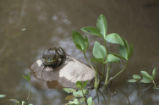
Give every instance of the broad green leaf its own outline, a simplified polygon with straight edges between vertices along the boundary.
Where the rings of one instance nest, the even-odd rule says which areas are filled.
[[[126,59],[127,60],[131,57],[133,50],[133,46],[128,44],[128,42],[127,41],[123,39],[124,45],[125,46],[120,46],[120,55]]]
[[[72,34],[72,38],[74,43],[78,49],[84,52],[87,50],[89,43],[88,42],[88,38],[87,37],[83,37],[79,32],[73,32]]]
[[[74,99],[73,101],[68,101],[70,102],[67,104],[71,105],[69,104],[74,105],[80,105],[79,101],[77,100],[79,99]]]
[[[120,58],[112,54],[108,54],[107,56],[107,60],[105,61],[110,62],[119,62],[120,60]]]
[[[96,29],[98,28],[87,26],[89,27],[85,27],[81,28],[82,31],[90,34],[93,35],[101,37],[103,36],[101,35],[99,29]]]
[[[137,80],[133,79],[129,79],[128,82],[133,83],[137,82]]]
[[[93,56],[97,59],[101,59],[103,62],[106,56],[107,52],[104,46],[100,44],[100,43],[96,41],[94,44],[93,51]]]
[[[63,88],[64,91],[68,93],[72,93],[76,91],[75,89],[69,88]]]
[[[146,78],[150,80],[151,82],[153,79],[153,78],[150,74],[145,71],[140,71],[141,75]]]
[[[25,75],[23,75],[23,77],[24,79],[29,82],[31,79],[30,73],[29,73]]]
[[[90,98],[87,98],[87,103],[88,105],[92,105],[93,104],[93,100],[92,97],[88,97]]]
[[[22,105],[26,104],[25,103],[25,101],[20,102],[22,103]]]
[[[133,74],[133,79],[138,80],[142,79],[141,78],[140,75],[136,74]]]
[[[122,46],[124,46],[124,43],[121,37],[119,37],[121,36],[116,33],[110,33],[112,34],[108,34],[106,37],[106,41],[113,44],[118,44]]]
[[[120,55],[126,59],[127,61],[128,59],[128,57],[127,48],[123,46],[120,46]]]
[[[7,96],[4,94],[0,94],[0,98],[5,98]]]
[[[84,97],[82,96],[88,94],[88,90],[84,89],[82,90],[80,90],[73,92],[73,96],[78,97]],[[83,92],[82,93],[82,91],[83,91]]]
[[[107,29],[107,22],[105,16],[101,14],[98,18],[97,21],[96,26],[99,30],[104,39],[106,39]]]
[[[76,83],[76,87],[80,89],[82,89],[86,87],[88,81],[77,81]]]
[[[139,81],[142,83],[152,83],[152,80],[149,79],[145,77],[144,77]]]
[[[155,79],[156,73],[156,67],[154,67],[152,72],[152,76],[154,80]]]

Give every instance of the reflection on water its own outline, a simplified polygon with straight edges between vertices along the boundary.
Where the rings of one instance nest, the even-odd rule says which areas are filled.
[[[55,0],[1,0],[0,3],[0,84],[0,93],[7,94],[9,98],[16,98],[25,99],[27,92],[27,88],[31,86],[32,97],[31,101],[36,105],[61,105],[64,101],[64,94],[61,90],[40,88],[33,85],[32,86],[23,80],[22,75],[30,66],[35,60],[41,56],[42,50],[51,46],[61,46],[65,49],[68,54],[73,56],[83,61],[83,57],[80,52],[76,49],[71,40],[71,34],[72,30],[79,30],[82,26],[95,25],[96,18],[102,12],[107,18],[109,26],[109,32],[114,32],[118,33],[123,37],[129,40],[128,41],[134,45],[134,54],[130,62],[127,70],[118,80],[114,81],[115,86],[114,84],[111,88],[115,88],[111,94],[110,105],[129,105],[129,101],[133,105],[151,105],[149,104],[157,105],[159,102],[159,93],[155,90],[148,89],[147,90],[145,86],[141,87],[137,87],[136,85],[130,85],[126,84],[126,81],[130,75],[134,73],[138,73],[140,69],[152,69],[152,65],[155,66],[159,64],[159,53],[158,38],[159,17],[158,13],[159,11],[159,7],[155,5],[158,4],[158,0],[127,0],[123,1],[109,0],[99,0],[101,1],[93,0],[80,1],[74,0],[65,1]],[[89,41],[93,43],[91,39]],[[103,100],[102,97],[99,99]]]

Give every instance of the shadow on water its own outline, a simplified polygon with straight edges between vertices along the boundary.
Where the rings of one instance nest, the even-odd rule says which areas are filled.
[[[67,1],[53,0],[1,0],[0,3],[0,73],[0,93],[7,94],[8,98],[16,98],[25,99],[27,92],[27,88],[31,86],[32,97],[31,101],[36,105],[60,105],[64,103],[64,99],[65,95],[63,91],[55,89],[46,89],[41,86],[34,84],[32,86],[23,80],[22,74],[29,71],[29,67],[35,60],[41,56],[43,49],[54,46],[62,46],[66,51],[70,55],[82,61],[84,61],[82,54],[76,49],[71,40],[71,36],[72,30],[79,30],[82,26],[95,25],[96,19],[99,14],[103,13],[107,17],[109,29],[109,32],[115,32],[120,34],[120,35],[128,40],[128,42],[133,43],[134,47],[134,54],[125,73],[121,75],[118,79],[114,81],[111,87],[109,96],[110,100],[110,105],[129,105],[130,102],[133,105],[158,105],[159,101],[159,92],[151,89],[146,89],[149,87],[143,85],[139,86],[134,84],[129,84],[125,81],[134,73],[139,73],[139,70],[144,69],[151,70],[155,66],[159,66],[159,48],[158,43],[159,35],[158,37],[159,29],[158,31],[159,23],[159,8],[157,0],[111,0],[99,0],[101,1],[93,0],[79,1],[71,0]],[[102,96],[100,99],[103,102]]]

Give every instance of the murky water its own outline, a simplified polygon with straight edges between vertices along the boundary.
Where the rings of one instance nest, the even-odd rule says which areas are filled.
[[[67,1],[61,0],[0,0],[0,93],[7,94],[8,98],[12,98],[25,99],[27,95],[27,91],[29,87],[31,87],[32,97],[31,102],[37,105],[60,105],[64,103],[64,92],[60,90],[54,89],[44,89],[39,86],[35,85],[30,85],[21,77],[24,73],[29,71],[29,67],[35,60],[41,56],[43,49],[53,46],[61,46],[65,49],[67,53],[83,61],[83,57],[81,54],[74,46],[71,40],[71,36],[72,30],[79,30],[82,26],[95,25],[96,19],[102,12],[107,18],[109,28],[109,32],[115,32],[120,34],[120,35],[128,40],[128,42],[133,43],[134,47],[134,54],[132,58],[129,63],[127,70],[120,78],[113,82],[111,89],[114,92],[109,93],[110,101],[110,105],[130,105],[129,102],[132,105],[158,105],[159,101],[159,91],[148,89],[148,87],[141,85],[129,84],[125,81],[134,73],[138,73],[142,69],[148,69],[149,72],[155,66],[159,65],[159,0],[65,0]],[[10,103],[4,103],[1,105],[10,105]]]

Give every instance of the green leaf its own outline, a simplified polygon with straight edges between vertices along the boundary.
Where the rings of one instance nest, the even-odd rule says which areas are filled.
[[[23,76],[24,79],[29,82],[31,80],[31,76],[29,72],[28,74],[24,75]]]
[[[131,57],[133,50],[133,46],[128,44],[128,42],[127,41],[123,39],[124,45],[125,46],[120,46],[120,55],[126,59],[127,60]]]
[[[141,75],[146,78],[150,80],[151,82],[153,79],[153,78],[150,74],[145,71],[140,71]]]
[[[74,105],[80,105],[79,101],[77,100],[79,99],[74,99],[73,101],[68,101],[70,102],[67,104],[71,105],[69,104]]]
[[[63,90],[67,93],[72,93],[76,91],[75,89],[69,88],[63,88]]]
[[[77,81],[76,83],[76,87],[80,89],[82,89],[86,87],[88,82],[89,81]]]
[[[0,94],[0,98],[5,98],[7,96],[4,94]]]
[[[87,103],[88,105],[92,105],[93,104],[93,100],[92,97],[88,97],[90,98],[87,98]]]
[[[108,54],[106,62],[119,62],[120,60],[120,58],[112,54]]]
[[[152,80],[149,79],[145,77],[144,77],[139,81],[142,83],[152,83]]]
[[[99,30],[104,39],[106,38],[107,30],[107,22],[105,16],[101,14],[98,18],[97,21],[96,26]]]
[[[154,80],[155,79],[156,73],[156,67],[154,67],[152,72],[152,76]]]
[[[73,92],[73,96],[76,97],[82,97],[87,94],[88,94],[88,90],[84,89],[82,90],[80,90]],[[83,92],[82,93],[82,91],[83,91]]]
[[[133,79],[138,80],[142,79],[141,78],[140,75],[136,74],[133,74]]]
[[[73,32],[72,34],[72,38],[74,43],[78,49],[84,52],[87,50],[89,43],[88,42],[88,38],[87,37],[83,37],[79,32]]]
[[[122,46],[124,46],[124,43],[121,37],[119,37],[121,36],[116,33],[110,33],[112,34],[108,34],[106,37],[106,41],[110,42],[108,43],[118,44]]]
[[[94,44],[93,51],[93,55],[96,59],[100,59],[100,60],[104,61],[104,60],[106,56],[107,52],[104,46],[100,44],[100,43],[96,41]]]
[[[96,36],[102,37],[102,35],[100,33],[99,29],[96,29],[98,28],[87,26],[89,27],[85,27],[81,28],[82,31]]]
[[[137,82],[137,80],[133,79],[129,79],[128,82],[133,83]]]

